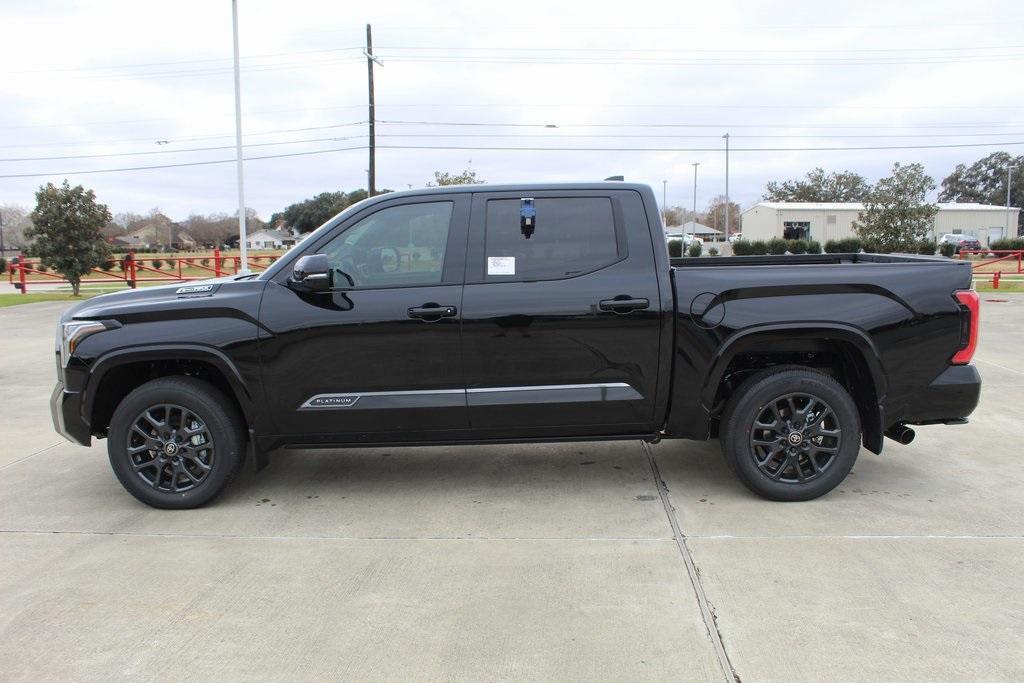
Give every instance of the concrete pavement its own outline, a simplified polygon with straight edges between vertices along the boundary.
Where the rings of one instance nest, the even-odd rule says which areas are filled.
[[[664,442],[648,449],[637,443],[283,452],[257,477],[246,472],[215,505],[196,511],[160,512],[139,504],[121,489],[109,469],[103,441],[88,449],[65,444],[51,430],[46,402],[53,382],[53,328],[63,303],[39,303],[0,310],[0,624],[0,679],[158,678],[547,679],[727,680],[734,673],[744,680],[1017,679],[1024,676],[1024,602],[1017,587],[1024,581],[1024,474],[1019,445],[1024,395],[1024,296],[1007,295],[1008,303],[984,303],[979,365],[985,382],[981,406],[968,426],[922,428],[911,447],[889,444],[883,457],[864,452],[849,479],[825,499],[799,504],[773,504],[753,497],[730,476],[715,443]]]

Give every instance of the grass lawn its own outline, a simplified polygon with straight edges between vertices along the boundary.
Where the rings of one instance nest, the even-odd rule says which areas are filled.
[[[94,296],[112,291],[122,291],[120,290],[89,290],[82,292],[80,296],[75,297],[69,292],[52,292],[23,294],[19,293],[0,293],[0,308],[24,304],[28,304],[41,302],[58,301],[76,302],[85,300]]]

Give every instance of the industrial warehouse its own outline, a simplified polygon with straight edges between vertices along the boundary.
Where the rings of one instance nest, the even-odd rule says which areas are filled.
[[[766,240],[774,238],[816,240],[822,243],[856,236],[852,226],[865,207],[861,202],[810,203],[788,202],[760,202],[742,213],[741,220],[743,238],[749,240]],[[939,210],[935,217],[932,228],[932,236],[936,241],[944,234],[961,234],[975,236],[984,246],[1008,236],[1015,236],[1020,208],[970,203],[938,203]]]

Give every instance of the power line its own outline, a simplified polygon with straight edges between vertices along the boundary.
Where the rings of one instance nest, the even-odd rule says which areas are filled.
[[[65,176],[159,169],[212,165],[230,163],[236,163],[236,158],[213,160],[144,166],[97,169],[58,172],[0,175],[0,178],[19,178]],[[365,149],[365,145],[271,155],[244,157],[244,161],[285,158]]]
[[[25,143],[14,145],[0,145],[0,149],[50,147],[96,145],[105,145],[147,143],[168,144],[176,142],[210,140],[234,137],[233,134],[212,134],[196,136],[170,137],[164,138],[160,136],[122,140],[98,140],[79,142],[45,143]],[[246,137],[323,130],[364,125],[366,121],[362,121],[296,128],[269,130],[246,133]]]
[[[553,152],[577,152],[586,151],[609,152],[721,152],[721,147],[696,148],[668,147],[590,147],[462,146],[406,145],[377,145],[380,149],[414,150],[508,151]],[[731,152],[807,152],[885,150],[909,150],[1016,146],[1024,145],[1024,141],[995,142],[952,144],[871,146],[815,147],[767,147],[731,148]],[[0,175],[1,179],[64,176],[146,170],[234,163],[236,159],[224,159],[159,165],[54,172]],[[366,149],[365,145],[279,154],[245,157],[245,161],[304,156]]]
[[[682,128],[773,128],[796,129],[892,129],[1005,127],[1022,125],[1022,122],[975,122],[884,124],[806,124],[746,123],[742,124],[722,122],[710,123],[530,123],[504,122],[452,121],[393,120],[377,120],[381,124],[398,125],[442,126],[536,128]]]
[[[556,133],[546,134],[487,133],[383,133],[376,136],[387,138],[436,138],[569,139],[720,139],[720,134],[570,134]],[[865,134],[849,134],[825,135],[803,134],[731,135],[731,139],[878,139],[955,138],[1024,135],[1024,131],[973,133],[885,134],[879,135]],[[10,157],[0,158],[0,162],[33,162],[42,161],[143,156],[214,151],[233,149],[235,145],[219,145],[215,146],[108,153],[62,155],[35,157]],[[252,148],[323,142],[337,142],[365,138],[365,133],[354,136],[311,138],[292,140],[245,144],[244,149]]]

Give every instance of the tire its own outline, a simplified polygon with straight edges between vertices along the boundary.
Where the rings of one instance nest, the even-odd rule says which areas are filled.
[[[725,457],[730,467],[745,486],[766,499],[778,501],[804,501],[818,498],[835,488],[847,475],[854,465],[860,449],[861,429],[857,407],[851,396],[837,381],[822,373],[800,366],[780,366],[757,373],[741,386],[728,401],[722,420],[721,441]]]
[[[160,509],[189,509],[201,506],[218,496],[242,466],[245,450],[244,422],[234,405],[220,390],[208,383],[191,377],[175,376],[152,380],[130,392],[114,411],[108,435],[108,454],[113,471],[126,490],[143,503]]]

